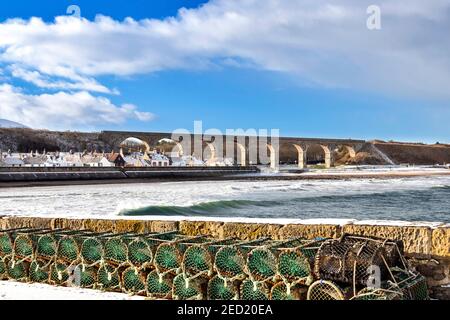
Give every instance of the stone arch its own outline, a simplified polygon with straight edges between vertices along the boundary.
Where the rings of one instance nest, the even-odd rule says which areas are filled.
[[[236,143],[237,149],[239,153],[240,157],[240,165],[242,166],[246,166],[247,164],[247,151],[244,145],[240,143]]]
[[[326,169],[331,168],[332,164],[331,150],[330,150],[329,146],[324,145],[320,145],[322,148],[325,154],[325,167],[328,168]]]
[[[321,162],[323,160],[326,168],[330,168],[333,165],[332,160],[332,152],[330,148],[330,146],[318,143],[319,144],[314,144],[308,145],[306,158],[309,163],[311,161],[310,156],[311,158],[311,154],[315,152],[316,156],[316,161],[317,159],[317,152],[319,152],[319,149],[322,154],[323,154],[323,158],[321,156],[320,159]]]
[[[148,143],[147,142],[142,140],[145,147],[145,153],[149,153],[151,149]]]
[[[171,152],[175,152],[176,148],[178,151],[178,156],[181,157],[184,155],[184,150],[183,146],[180,141],[177,141],[173,139],[165,138],[158,141],[158,144],[163,142],[163,141],[173,146],[171,150]]]
[[[342,146],[346,149],[350,157],[353,158],[356,156],[356,152],[354,148],[354,147],[347,145]]]
[[[184,154],[184,150],[182,144],[179,142],[175,142],[175,147],[178,148],[178,153],[179,157],[182,157]]]
[[[209,159],[205,159],[203,160],[210,161],[216,161],[217,159],[217,154],[215,146],[213,142],[208,142],[204,141],[204,142],[206,146],[205,151],[209,149],[210,155]],[[205,153],[204,151],[204,158],[206,158]]]
[[[271,144],[267,144],[267,147],[269,151],[270,157],[270,167],[273,169],[277,169],[279,164],[277,159],[279,159],[279,157],[275,149]]]
[[[302,169],[304,168],[305,164],[305,151],[301,146],[297,144],[293,144],[297,151],[298,159],[297,163],[299,168]]]

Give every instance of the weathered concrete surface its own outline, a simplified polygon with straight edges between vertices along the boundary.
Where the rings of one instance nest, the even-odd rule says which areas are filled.
[[[106,180],[145,179],[175,179],[218,178],[231,175],[247,174],[259,172],[257,168],[253,166],[243,167],[236,167],[154,167],[132,168],[125,168],[113,167],[109,168],[93,167],[71,167],[67,168],[49,167],[36,168],[30,167],[18,167],[14,168],[4,167],[0,167],[0,183],[23,182],[27,182],[31,183],[42,182],[75,181]]]
[[[345,233],[366,236],[373,236],[403,241],[406,254],[417,257],[423,257],[450,258],[450,225],[444,225],[434,228],[430,226],[408,226],[349,224],[342,225],[334,224],[268,224],[210,221],[171,221],[108,219],[80,219],[28,217],[3,216],[0,220],[1,229],[23,227],[46,228],[54,229],[58,228],[87,229],[99,232],[109,231],[114,232],[134,232],[138,233],[151,232],[161,232],[173,230],[177,230],[189,235],[209,235],[220,238],[229,237],[234,237],[246,240],[250,240],[260,237],[271,237],[275,239],[285,239],[293,237],[313,238],[317,237],[336,238]]]
[[[295,237],[303,237],[309,239],[318,237],[331,238],[337,238],[341,236],[342,232],[342,228],[340,225],[326,224],[307,225],[295,224],[284,225],[280,230],[280,239],[285,239]]]
[[[450,257],[450,227],[448,224],[447,226],[439,227],[433,230],[432,234],[431,253],[432,255],[437,256]]]
[[[117,233],[130,232],[142,233],[151,232],[162,232],[178,230],[186,235],[207,235],[219,238],[235,237],[244,240],[251,240],[262,237],[270,237],[274,239],[284,239],[295,237],[313,238],[317,237],[338,238],[345,233],[366,236],[373,236],[403,241],[406,255],[411,266],[427,277],[429,287],[433,297],[441,299],[450,299],[450,225],[443,225],[436,227],[419,225],[415,226],[372,225],[366,224],[347,224],[343,225],[333,224],[283,224],[246,223],[211,221],[168,221],[146,220],[75,219],[59,218],[38,218],[5,216],[0,218],[0,228],[5,229],[22,227],[45,228],[52,228],[88,229],[98,232],[108,231]]]
[[[317,225],[310,225],[292,224],[288,225],[274,224],[228,223],[212,221],[180,221],[180,232],[191,235],[210,235],[214,237],[224,238],[233,237],[245,240],[253,240],[262,237],[270,237],[276,240],[286,239],[294,237],[314,238],[318,237],[335,238],[341,236],[341,227],[338,225],[329,225],[325,224]]]
[[[372,236],[391,239],[394,240],[402,240],[404,244],[405,253],[423,256],[427,256],[431,254],[432,244],[432,228],[427,226],[402,226],[368,225],[348,224],[342,227],[344,233],[354,234],[364,236]]]

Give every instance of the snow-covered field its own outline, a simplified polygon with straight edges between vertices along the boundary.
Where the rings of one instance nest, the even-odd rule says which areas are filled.
[[[134,299],[139,300],[145,298],[138,296],[131,296],[126,294],[103,292],[98,290],[62,287],[40,284],[31,284],[9,281],[0,281],[0,300],[127,300]]]

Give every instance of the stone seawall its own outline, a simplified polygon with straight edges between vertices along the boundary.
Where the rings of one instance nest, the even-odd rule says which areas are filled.
[[[312,238],[317,237],[338,238],[345,233],[386,238],[403,241],[406,255],[411,265],[427,278],[432,298],[450,300],[450,225],[443,224],[432,226],[417,224],[394,225],[354,223],[344,224],[304,224],[300,223],[290,224],[229,222],[213,221],[156,220],[92,219],[40,218],[4,216],[0,218],[0,228],[4,229],[21,227],[50,228],[88,229],[98,232],[110,231],[118,233],[127,232],[160,232],[177,230],[188,235],[209,235],[219,238],[234,237],[246,240],[250,240],[267,236],[276,239],[286,239],[292,237],[299,237]]]
[[[121,179],[171,179],[220,177],[224,176],[253,173],[259,172],[256,167],[154,167],[132,168],[115,168],[117,167],[107,168],[84,167],[78,168],[30,168],[25,167],[21,168],[0,168],[0,183],[17,182],[64,181],[108,180]]]

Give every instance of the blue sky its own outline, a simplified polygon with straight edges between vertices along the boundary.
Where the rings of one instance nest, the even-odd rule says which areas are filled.
[[[92,130],[171,131],[178,128],[192,129],[193,121],[202,119],[204,128],[233,128],[280,129],[281,135],[290,136],[351,138],[436,142],[450,142],[450,90],[449,37],[444,35],[449,23],[450,2],[443,1],[438,5],[426,4],[421,1],[397,1],[409,7],[379,1],[382,9],[382,30],[369,31],[365,26],[367,17],[365,1],[337,1],[333,6],[324,1],[294,1],[290,4],[275,0],[209,1],[177,0],[152,1],[138,0],[116,1],[18,1],[0,3],[0,117],[21,122],[29,126],[65,130]],[[81,20],[66,15],[66,8],[73,3],[81,8]],[[7,20],[20,17],[23,21]],[[31,16],[42,19],[32,21]]]

